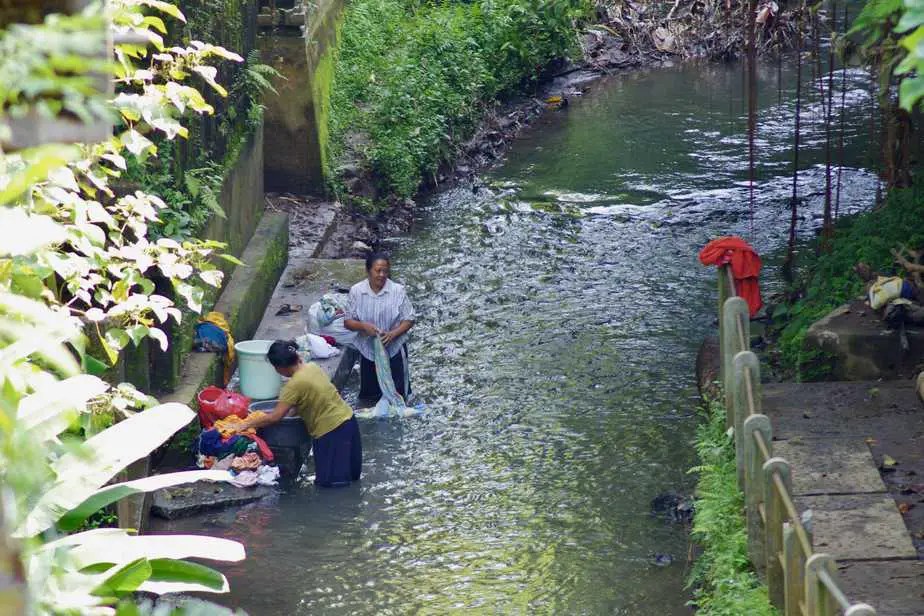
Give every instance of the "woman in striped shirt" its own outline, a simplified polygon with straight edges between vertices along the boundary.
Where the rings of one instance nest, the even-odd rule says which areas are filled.
[[[389,257],[382,253],[371,253],[366,259],[367,279],[353,286],[350,291],[344,322],[347,328],[360,334],[355,343],[361,355],[360,366],[361,383],[360,398],[364,401],[376,402],[382,395],[376,376],[373,338],[379,336],[387,353],[396,391],[406,400],[411,393],[406,343],[408,332],[414,324],[416,314],[403,286],[389,279],[391,262]]]

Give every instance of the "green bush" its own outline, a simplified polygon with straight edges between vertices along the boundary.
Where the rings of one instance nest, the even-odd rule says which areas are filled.
[[[517,90],[536,78],[551,60],[568,55],[576,46],[576,21],[589,12],[589,0],[481,0],[465,3],[410,0],[357,0],[348,7],[340,34],[331,93],[330,144],[334,168],[354,158],[377,179],[379,192],[405,198],[414,194],[424,179],[435,173],[440,162],[452,158],[462,142],[470,137],[488,102]]]
[[[711,401],[704,409],[705,421],[697,429],[696,448],[701,464],[693,470],[699,473],[693,533],[694,540],[703,547],[703,552],[697,560],[690,578],[690,584],[695,587],[693,603],[701,616],[774,616],[779,613],[770,604],[766,587],[761,584],[748,559],[743,496],[738,487],[734,443],[725,426],[725,409],[719,404]]]
[[[814,245],[805,251],[806,259],[802,264],[804,291],[799,299],[791,305],[777,307],[772,314],[778,333],[779,358],[783,368],[794,371],[805,379],[804,367],[816,363],[804,345],[805,334],[812,324],[835,308],[862,294],[864,290],[863,283],[852,269],[856,263],[863,262],[882,273],[897,272],[890,250],[901,245],[916,249],[924,248],[924,189],[916,187],[891,191],[882,207],[876,210],[841,219],[836,227],[829,251],[818,254]]]

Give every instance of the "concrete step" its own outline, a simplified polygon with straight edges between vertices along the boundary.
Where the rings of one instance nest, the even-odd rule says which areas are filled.
[[[775,439],[787,440],[797,436],[804,438],[865,438],[874,434],[899,433],[924,433],[924,408],[918,398],[912,381],[880,382],[876,381],[852,382],[784,383],[764,384],[763,389],[763,411],[772,421]]]
[[[887,494],[859,494],[855,495],[828,495],[795,497],[794,501],[799,512],[811,509],[814,538],[813,543],[814,551],[832,554],[838,562],[854,560],[878,560],[917,559],[917,554],[907,529],[892,497]]]
[[[240,488],[226,483],[198,482],[191,485],[158,490],[154,495],[151,513],[155,516],[169,520],[190,516],[205,511],[243,505],[278,495],[281,491],[276,487],[258,485],[247,488]]]
[[[868,603],[876,608],[878,614],[885,616],[924,616],[924,561],[919,560],[907,561],[874,561],[844,562],[838,565],[840,579],[847,590],[851,601]]]
[[[784,458],[789,462],[793,471],[793,496],[801,496],[833,494],[883,493],[887,491],[866,442],[861,439],[810,439],[794,438],[787,441],[777,441],[773,443],[773,455]]]

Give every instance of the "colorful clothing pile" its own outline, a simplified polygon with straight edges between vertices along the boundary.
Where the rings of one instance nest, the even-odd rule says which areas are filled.
[[[258,485],[275,485],[279,474],[278,468],[269,466],[265,462],[273,462],[273,454],[266,442],[256,434],[254,429],[240,430],[241,418],[235,415],[230,415],[223,419],[216,421],[212,427],[201,432],[197,444],[197,465],[201,468],[230,471],[234,477],[233,484],[242,487]]]

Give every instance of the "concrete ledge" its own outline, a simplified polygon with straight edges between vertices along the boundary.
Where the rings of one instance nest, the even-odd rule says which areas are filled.
[[[151,513],[159,517],[170,520],[189,516],[202,511],[243,505],[277,495],[279,491],[277,487],[263,486],[256,486],[249,488],[241,488],[225,483],[198,482],[189,486],[158,490],[154,495]]]
[[[891,379],[911,376],[924,356],[924,330],[916,327],[906,327],[906,333],[910,349],[905,353],[901,351],[899,330],[890,329],[862,299],[839,307],[812,325],[807,331],[805,340],[806,346],[834,355],[833,371],[835,380],[856,380]]]
[[[225,314],[235,340],[246,340],[252,336],[284,268],[287,262],[288,248],[288,215],[275,213],[265,215],[258,226],[241,258],[245,265],[237,267],[212,310]],[[211,353],[190,353],[184,360],[178,385],[172,393],[161,397],[161,402],[180,402],[196,408],[195,398],[198,392],[208,385],[217,384],[223,366],[221,357]]]
[[[886,487],[882,481],[868,446],[862,439],[843,439],[839,440],[819,439],[793,439],[789,441],[773,442],[773,455],[783,457],[791,464],[793,471],[793,496],[829,494],[886,493]]]
[[[892,498],[887,494],[795,497],[795,503],[800,512],[808,509],[812,509],[814,538],[813,543],[814,551],[832,554],[838,561],[915,559],[917,554],[902,518]]]
[[[293,258],[289,262],[264,313],[256,334],[257,339],[293,339],[304,334],[308,307],[320,299],[323,294],[333,290],[346,289],[365,278],[364,261],[354,259],[341,259],[333,260],[309,258]],[[343,387],[358,358],[358,353],[353,349],[343,348],[341,354],[332,358],[314,361],[325,370],[338,389]],[[278,308],[284,303],[302,305],[302,311],[280,316],[275,315]]]
[[[852,601],[869,603],[877,609],[877,613],[890,616],[921,616],[924,611],[924,561],[877,561],[838,563],[839,575]]]
[[[763,411],[773,422],[774,438],[782,440],[793,438],[855,438],[864,439],[872,435],[879,439],[891,430],[900,430],[904,434],[924,432],[924,414],[912,381],[886,382],[776,383],[763,385]]]

